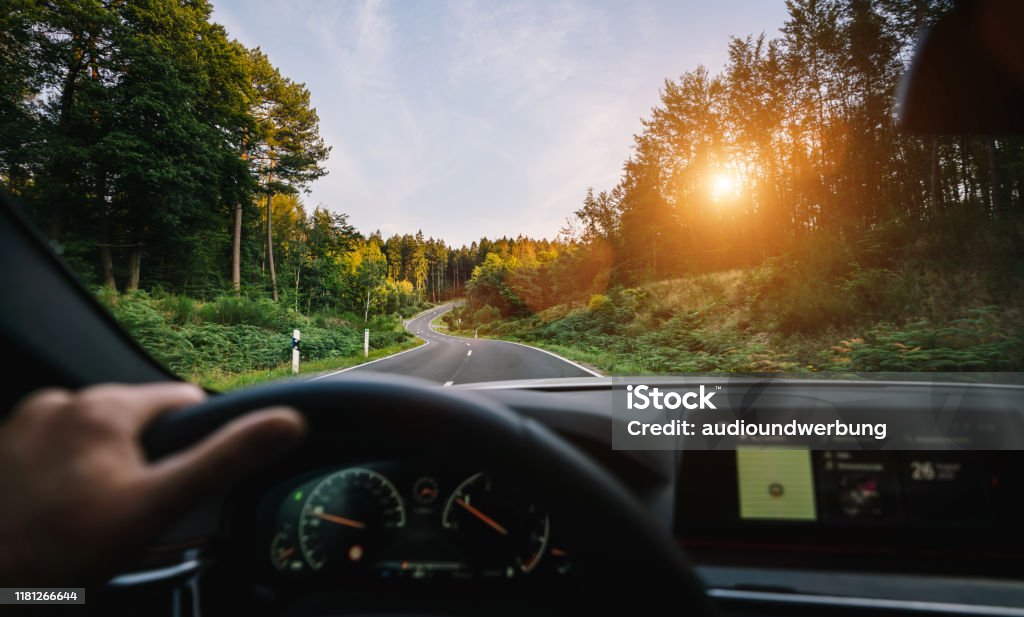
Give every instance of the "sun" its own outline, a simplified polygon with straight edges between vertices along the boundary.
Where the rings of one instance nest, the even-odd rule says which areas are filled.
[[[719,171],[712,174],[710,178],[710,195],[713,201],[721,201],[734,198],[738,196],[740,188],[740,183],[738,177],[733,173],[726,171]]]

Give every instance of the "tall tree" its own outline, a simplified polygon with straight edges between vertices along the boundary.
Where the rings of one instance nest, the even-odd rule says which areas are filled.
[[[319,116],[310,103],[310,93],[304,85],[282,76],[277,68],[273,67],[260,48],[250,51],[250,68],[255,96],[253,113],[258,129],[248,145],[252,154],[250,159],[260,175],[267,216],[266,239],[267,260],[273,299],[277,301],[279,297],[273,247],[273,220],[271,206],[273,195],[280,193],[295,193],[307,189],[309,183],[327,174],[323,164],[331,151],[319,134]]]

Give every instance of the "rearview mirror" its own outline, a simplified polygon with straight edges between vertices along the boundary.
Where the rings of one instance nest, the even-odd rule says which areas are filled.
[[[922,134],[1024,134],[1024,35],[1024,3],[1017,0],[964,0],[923,34],[910,68],[904,78],[898,103],[899,127],[906,132]]]

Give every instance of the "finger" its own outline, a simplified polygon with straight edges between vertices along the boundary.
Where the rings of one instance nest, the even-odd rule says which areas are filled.
[[[162,460],[151,466],[145,481],[151,498],[142,500],[152,502],[156,510],[150,514],[155,520],[171,521],[183,510],[203,496],[267,462],[296,443],[306,431],[303,417],[293,409],[281,407],[269,409],[248,414],[231,422],[190,449]]]
[[[44,388],[28,394],[15,405],[15,409],[52,410],[60,408],[66,405],[72,400],[72,396],[69,391],[59,388]]]
[[[132,433],[137,433],[159,415],[171,410],[200,403],[206,398],[206,394],[198,387],[192,384],[180,382],[167,382],[139,385],[125,385],[117,384],[94,386],[81,391],[76,401],[85,410],[105,414],[125,423],[125,428]]]

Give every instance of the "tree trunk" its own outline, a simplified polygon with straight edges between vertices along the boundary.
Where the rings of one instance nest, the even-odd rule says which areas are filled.
[[[109,233],[109,226],[105,207],[100,214],[100,241],[99,246],[102,276],[103,276],[104,285],[112,290],[116,293],[118,291],[114,272]]]
[[[271,201],[272,203],[272,195],[268,192],[266,199],[267,223],[267,259],[271,281],[273,301],[277,302],[279,298],[273,249],[272,212]]]
[[[240,252],[243,209],[242,204],[238,203],[235,207],[233,236],[232,247],[232,283],[235,295],[240,295]]]
[[[364,307],[364,326],[368,321],[368,314],[370,306],[371,290],[367,289],[366,296]]]
[[[974,190],[970,172],[968,168],[967,138],[961,134],[960,139],[960,157],[961,171],[963,180],[964,198],[961,203],[967,204],[973,200]]]
[[[139,286],[142,251],[142,245],[138,244],[130,249],[129,258],[129,279],[126,290],[130,292],[138,290]]]
[[[930,206],[933,215],[939,210],[941,196],[940,177],[940,166],[938,153],[939,149],[938,138],[933,136],[931,146],[930,192]]]
[[[243,204],[240,202],[235,205],[232,249],[232,282],[234,291],[236,296],[240,296],[240,264],[241,236],[243,217]],[[242,137],[241,148],[241,158],[248,165],[248,155],[247,151],[248,143],[248,135],[247,133]]]
[[[1003,214],[1003,203],[1001,192],[1001,182],[997,158],[995,142],[994,138],[989,137],[986,141],[986,148],[989,166],[990,204],[991,214],[994,220],[998,220],[1002,218]]]
[[[266,198],[266,206],[267,228],[266,240],[267,244],[267,258],[271,281],[273,301],[277,302],[279,299],[273,250],[272,209],[272,193],[269,187],[273,177],[274,160],[271,157],[268,174],[268,188]]]
[[[106,175],[105,171],[98,171],[96,179],[96,205],[99,215],[99,249],[103,284],[117,293],[117,285],[114,272],[109,229],[108,208],[106,197],[107,190],[106,183]]]

